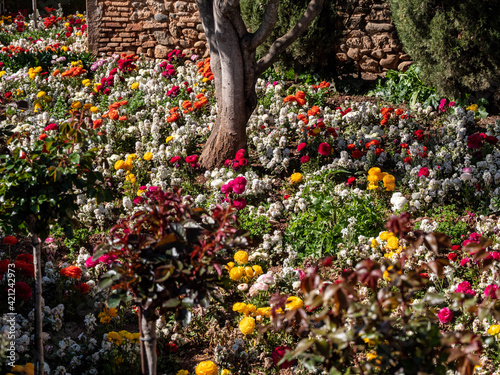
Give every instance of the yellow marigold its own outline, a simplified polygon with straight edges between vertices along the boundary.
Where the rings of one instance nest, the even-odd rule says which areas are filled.
[[[255,315],[261,316],[267,318],[269,318],[271,315],[271,307],[261,307],[263,308],[258,308],[255,313]]]
[[[136,182],[136,178],[134,174],[130,173],[126,176],[126,181],[128,181],[132,183],[135,183]]]
[[[248,253],[244,251],[240,250],[241,251],[236,252],[234,256],[234,258],[235,262],[241,265],[243,265],[247,263],[248,261]]]
[[[255,305],[251,304],[246,304],[244,312],[245,316],[247,316],[256,312],[257,308]]]
[[[477,104],[473,104],[469,106],[465,109],[475,112],[478,110],[478,106]]]
[[[377,167],[372,167],[368,172],[369,179],[371,177],[373,177],[377,179],[377,182],[383,178],[381,169]],[[370,182],[370,179],[369,180]]]
[[[83,105],[84,109],[89,110],[91,108],[92,108],[93,105],[91,103],[87,103]]]
[[[245,317],[240,321],[239,326],[239,328],[241,332],[245,335],[247,335],[252,334],[255,328],[255,319],[251,317]]]
[[[303,305],[303,301],[298,297],[294,296],[290,296],[287,300],[285,305],[285,309],[288,310],[295,310],[301,308]]]
[[[116,345],[121,345],[123,339],[121,335],[117,332],[113,331],[108,333],[108,340],[112,342]]]
[[[379,244],[376,239],[372,239],[370,247],[371,246],[373,248],[375,248],[379,246]]]
[[[369,183],[368,188],[367,186],[367,190],[373,190],[378,188],[379,187],[378,183]]]
[[[244,271],[242,267],[234,267],[229,271],[229,275],[230,277],[233,281],[237,281],[241,279],[243,277]]]
[[[368,353],[367,354],[367,360],[371,361],[372,360],[377,359],[378,356],[377,355],[375,352],[370,352]]]
[[[166,139],[166,143],[170,142],[174,137],[172,136],[168,136]]]
[[[39,73],[43,71],[41,70],[43,70],[41,66],[39,66],[35,68],[34,71],[35,73]]]
[[[229,375],[231,374],[230,370],[226,369],[223,369],[221,373],[221,375]]]
[[[37,97],[40,98],[44,97],[43,96],[47,95],[45,91],[40,91],[37,93]]]
[[[232,310],[239,313],[243,313],[244,312],[246,308],[246,304],[241,302],[238,302],[234,304]]]
[[[202,361],[196,366],[195,370],[195,374],[198,375],[217,375],[218,373],[218,368],[214,362],[210,361]]]
[[[91,112],[93,113],[97,113],[99,110],[99,108],[95,106],[92,106],[90,109]]]
[[[82,81],[82,85],[86,87],[91,85],[91,83],[90,79],[85,79]]]
[[[233,262],[228,262],[226,266],[227,269],[230,270],[235,266],[235,263]]]
[[[80,101],[76,101],[72,103],[71,106],[72,109],[79,109],[82,105]]]
[[[254,276],[254,272],[252,268],[252,267],[247,266],[244,270],[245,270],[245,275],[249,278],[255,277]]]
[[[131,154],[127,155],[126,159],[132,161],[134,161],[137,157],[137,155],[135,154]]]
[[[175,374],[178,375],[187,375],[190,373],[186,370],[182,369],[180,370]]]
[[[304,176],[300,173],[293,173],[290,178],[292,183],[300,183],[302,181],[303,177]]]
[[[125,171],[130,171],[133,167],[133,163],[128,158],[124,163],[123,161],[122,169],[127,170]]]
[[[149,161],[153,158],[153,154],[150,152],[146,152],[144,155],[143,159]]]
[[[115,162],[114,166],[115,170],[119,170],[124,168],[123,167],[125,163],[123,160],[119,160]]]
[[[386,281],[391,281],[391,279],[389,277],[389,273],[386,269],[383,274],[383,279],[388,280]]]
[[[491,325],[488,330],[488,334],[494,336],[499,334],[500,332],[500,325]]]
[[[263,271],[260,265],[253,265],[252,268],[254,272],[254,276],[259,276],[263,274]]]
[[[386,231],[385,231],[381,233],[380,234],[379,236],[382,241],[387,241],[390,237],[394,236],[394,233]]]
[[[392,175],[388,174],[383,177],[383,182],[386,189],[388,191],[394,190],[395,186],[395,177]]]
[[[397,237],[393,236],[392,236],[387,239],[387,243],[386,247],[390,249],[390,250],[394,250],[398,249],[399,245],[399,240]]]
[[[132,82],[131,89],[133,90],[137,89],[139,87],[139,83],[138,82],[134,82],[133,84]]]
[[[0,71],[0,77],[1,77],[7,73],[4,71]]]

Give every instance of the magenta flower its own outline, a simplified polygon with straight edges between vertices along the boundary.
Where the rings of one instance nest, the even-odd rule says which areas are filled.
[[[440,323],[444,323],[443,324],[451,322],[453,318],[453,314],[451,310],[448,308],[442,308],[439,312],[437,316],[438,316]]]
[[[486,287],[484,292],[485,296],[485,297],[489,297],[492,299],[497,299],[500,294],[497,291],[499,288],[500,287],[494,284],[491,284]]]

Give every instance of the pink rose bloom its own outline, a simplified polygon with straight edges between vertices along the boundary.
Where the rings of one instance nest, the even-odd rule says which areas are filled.
[[[303,142],[304,143],[300,143],[297,147],[297,151],[299,151],[299,152],[307,146],[307,144]]]
[[[454,292],[457,293],[462,293],[474,296],[476,295],[476,293],[472,288],[471,284],[467,281],[462,281],[464,282],[459,283],[457,287]]]
[[[90,256],[85,262],[86,266],[88,269],[93,268],[99,264],[99,260],[93,261],[92,258],[94,257]]]
[[[429,175],[429,169],[427,167],[423,167],[419,170],[418,177],[423,177],[421,176],[428,177]]]
[[[463,258],[460,262],[460,264],[462,267],[466,265],[470,260],[467,256],[466,258]]]
[[[438,316],[440,323],[447,323],[451,322],[453,318],[453,314],[451,310],[448,308],[443,308],[439,311]]]
[[[331,151],[331,146],[327,143],[324,142],[320,144],[318,149],[318,153],[323,156],[327,156],[330,155]]]
[[[233,189],[231,188],[233,187],[228,184],[224,184],[223,186],[222,184],[221,191],[224,195],[225,194],[231,193]]]
[[[239,199],[234,199],[233,202],[234,207],[239,210],[245,208],[247,204],[245,199],[243,198],[237,198]]]
[[[287,351],[291,351],[288,347],[284,346],[277,346],[279,347],[275,348],[271,356],[273,360],[274,365],[277,366],[278,364],[282,359],[285,355]],[[281,368],[286,369],[294,365],[296,361],[284,361],[280,366]]]
[[[233,188],[233,192],[236,194],[242,194],[245,190],[245,185],[238,184],[234,184]]]
[[[494,284],[491,284],[486,287],[484,292],[485,296],[485,297],[489,297],[492,299],[497,299],[500,294],[496,291],[500,288],[498,286]]]
[[[309,155],[303,155],[300,160],[302,164],[306,163],[310,161],[310,159]]]
[[[247,182],[246,178],[242,176],[238,176],[240,177],[237,177],[233,180],[235,185],[236,184],[246,186]]]

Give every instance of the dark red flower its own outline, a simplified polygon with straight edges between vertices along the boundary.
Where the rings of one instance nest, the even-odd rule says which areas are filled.
[[[274,365],[278,366],[278,364],[282,359],[285,355],[287,351],[291,351],[288,347],[284,346],[279,346],[274,349],[274,350],[271,356],[273,360]],[[280,367],[284,369],[288,368],[294,365],[296,361],[292,361],[286,361],[281,364]]]
[[[14,285],[16,297],[23,301],[27,301],[31,296],[32,294],[32,290],[29,285],[24,282],[18,282]]]
[[[4,237],[3,242],[5,244],[11,245],[15,245],[17,243],[17,239],[13,236],[11,235],[7,235],[9,236]]]
[[[318,153],[323,156],[327,156],[330,155],[331,151],[331,146],[327,143],[324,142],[320,144],[318,149]]]

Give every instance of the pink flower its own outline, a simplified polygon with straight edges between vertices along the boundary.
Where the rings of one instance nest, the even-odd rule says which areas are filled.
[[[331,146],[327,143],[324,142],[320,144],[318,149],[318,153],[323,156],[327,156],[330,155],[331,151]]]
[[[457,293],[462,293],[474,296],[476,295],[476,293],[472,288],[471,284],[467,281],[462,281],[464,282],[459,283],[457,287],[454,292]]]
[[[233,202],[234,207],[239,210],[245,208],[247,204],[245,199],[243,198],[237,198],[239,199],[234,199]]]
[[[232,192],[232,186],[228,184],[224,184],[223,186],[222,184],[221,191],[223,194],[227,194]]]
[[[303,150],[307,145],[307,144],[303,142],[304,143],[300,143],[297,147],[297,151],[299,151],[299,152]]]
[[[199,158],[199,156],[197,155],[190,155],[192,156],[188,156],[185,158],[186,162],[192,164],[197,162]]]
[[[300,160],[302,164],[307,163],[311,160],[310,159],[309,155],[303,155]]]
[[[291,351],[288,347],[284,346],[279,346],[274,349],[274,350],[271,356],[273,360],[274,365],[278,366],[278,364],[282,359],[285,355],[287,351]],[[290,367],[294,365],[296,361],[285,361],[279,366],[284,369],[285,369]]]
[[[469,263],[470,259],[467,257],[465,258],[464,258],[460,261],[460,265],[463,267],[464,266],[468,263]]]
[[[484,292],[485,296],[485,297],[489,297],[492,299],[497,299],[500,294],[496,291],[500,288],[498,286],[494,284],[491,284],[486,287]]]
[[[356,179],[353,175],[352,177],[348,178],[347,182],[346,183],[347,186],[350,186],[355,183]]]
[[[429,169],[427,167],[423,167],[419,170],[418,177],[423,177],[421,176],[428,177],[429,175]]]
[[[439,312],[437,316],[438,316],[440,323],[447,323],[451,322],[453,318],[453,314],[451,310],[448,308],[442,308]]]
[[[99,264],[99,260],[93,261],[92,258],[94,257],[90,256],[85,262],[86,266],[88,269],[93,268]]]
[[[451,100],[448,104],[449,107],[452,107],[456,105],[456,102],[452,101]]]
[[[180,156],[175,156],[170,159],[170,163],[174,164],[174,163],[178,162],[181,158]]]
[[[52,123],[48,125],[43,129],[46,131],[57,130],[58,128],[57,124],[53,123]]]

